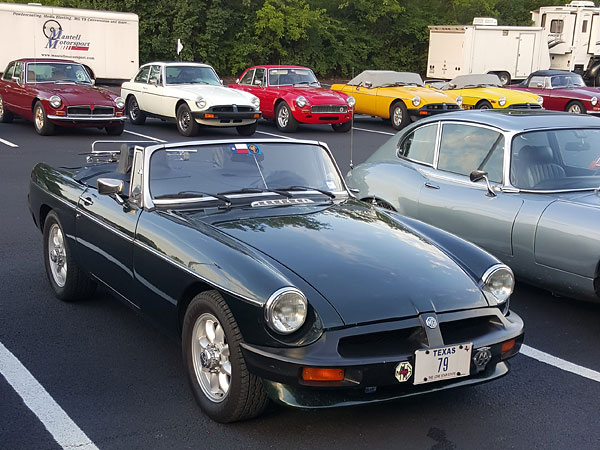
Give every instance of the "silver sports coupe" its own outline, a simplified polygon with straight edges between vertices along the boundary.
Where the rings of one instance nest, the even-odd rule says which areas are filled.
[[[435,116],[413,124],[397,134],[381,147],[364,163],[356,167],[347,177],[349,186],[358,191],[359,198],[444,229],[470,241],[489,251],[511,267],[519,279],[562,295],[593,301],[600,301],[600,122],[597,118],[547,111],[465,111]]]

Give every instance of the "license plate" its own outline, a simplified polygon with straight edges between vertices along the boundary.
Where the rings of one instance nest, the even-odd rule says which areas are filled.
[[[470,371],[470,367],[472,347],[472,343],[462,344],[424,350],[417,350],[415,353],[415,364],[414,385],[468,376]]]

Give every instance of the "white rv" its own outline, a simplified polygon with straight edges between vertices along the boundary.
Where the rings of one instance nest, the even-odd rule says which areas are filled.
[[[139,68],[138,31],[138,18],[136,14],[128,13],[42,6],[37,4],[0,3],[0,28],[3,33],[3,43],[0,47],[0,71],[3,71],[10,61],[21,58],[36,57],[54,57],[74,60],[88,67],[93,77],[102,80],[119,80],[130,79]]]
[[[541,27],[512,26],[498,26],[495,18],[475,18],[472,25],[429,26],[430,36],[427,73],[428,78],[451,79],[459,75],[478,73],[496,73],[504,84],[516,79],[525,79],[532,71],[548,69],[550,65],[547,42],[543,36]]]

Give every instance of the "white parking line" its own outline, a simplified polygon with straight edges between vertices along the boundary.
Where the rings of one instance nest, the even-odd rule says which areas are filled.
[[[167,142],[167,141],[157,138],[145,135],[131,131],[127,130],[124,130],[125,133],[127,133],[141,137],[155,141],[163,143]]]
[[[528,346],[523,344],[520,351],[521,354],[558,368],[565,371],[570,372],[597,382],[600,382],[600,372],[575,364]]]
[[[4,345],[0,342],[0,372],[12,387],[23,400],[25,404],[38,418],[60,446],[64,449],[91,450],[99,450],[96,446],[70,418],[33,376]]]
[[[18,145],[4,139],[0,138],[0,143],[1,143],[14,148],[18,148],[19,147]]]
[[[382,131],[372,130],[362,128],[354,127],[352,128],[355,130],[369,132],[387,135],[393,136],[395,133],[386,132]]]
[[[261,131],[256,131],[256,133],[264,134],[266,135],[283,138],[288,139],[294,139],[294,138],[287,136],[270,133]]]

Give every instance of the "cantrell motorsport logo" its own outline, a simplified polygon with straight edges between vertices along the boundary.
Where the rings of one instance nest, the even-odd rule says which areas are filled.
[[[81,34],[68,35],[64,34],[63,29],[59,22],[55,20],[47,20],[43,26],[43,32],[48,41],[45,48],[49,49],[83,51],[88,51],[90,46],[90,42],[82,41]]]

